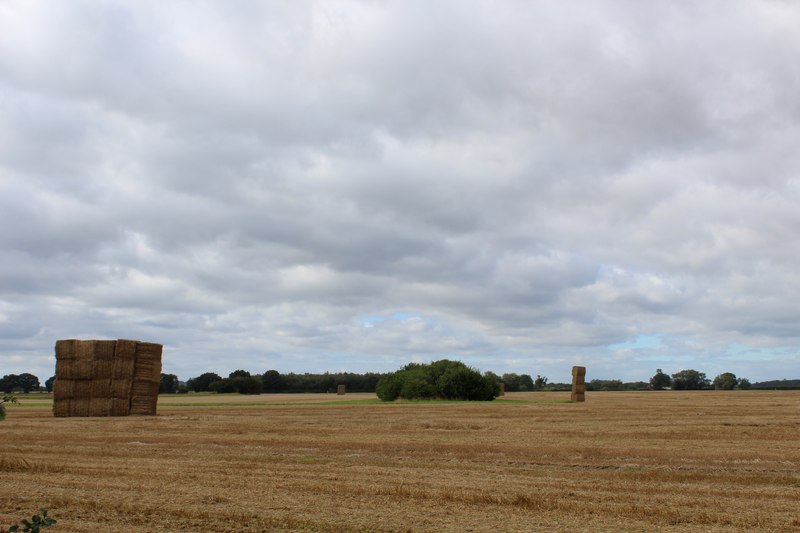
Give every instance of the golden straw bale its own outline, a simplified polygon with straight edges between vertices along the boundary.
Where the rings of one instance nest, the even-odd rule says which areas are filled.
[[[95,379],[91,381],[91,398],[109,398],[112,396],[111,391],[111,379]]]
[[[86,360],[78,359],[73,362],[72,371],[73,369],[72,375],[73,379],[80,380],[91,380],[93,372],[93,361],[90,359]]]
[[[500,383],[499,386],[499,396],[505,396],[505,383]]]
[[[585,376],[586,370],[586,368],[582,366],[573,366],[572,369],[572,373],[573,377],[578,376]]]
[[[137,360],[134,370],[133,379],[136,381],[145,381],[152,382],[159,381],[161,368],[160,364],[156,364],[151,362],[143,362],[141,363]]]
[[[72,383],[74,383],[74,389],[73,398],[77,399],[86,398],[90,398],[91,396],[92,380],[77,380]]]
[[[53,382],[53,393],[54,401],[56,401],[73,398],[75,393],[75,382],[67,379],[63,379],[59,377]]]
[[[115,353],[115,360],[135,361],[136,355],[136,351],[138,342],[134,340],[120,339],[116,340]]]
[[[130,415],[155,415],[156,413],[157,396],[149,397],[140,396],[142,397],[133,396],[131,400]]]
[[[96,341],[89,340],[87,341],[77,341],[77,346],[75,363],[73,377],[78,380],[87,380],[92,378],[94,351],[94,346]]]
[[[70,399],[62,399],[54,401],[53,406],[53,415],[57,417],[67,417],[71,416],[72,400]]]
[[[161,361],[163,346],[157,343],[137,342],[136,352],[137,360]]]
[[[77,365],[75,359],[60,359],[56,361],[56,377],[68,380],[74,379],[77,372]]]
[[[94,397],[90,399],[89,408],[89,416],[96,417],[107,416],[111,416],[112,404],[112,398],[94,398]]]
[[[115,380],[111,380],[110,391],[110,396],[114,398],[124,399],[129,400],[131,394],[132,380],[129,379],[125,380],[113,379]]]
[[[142,397],[148,398],[158,394],[159,384],[151,381],[137,380],[133,382],[131,390],[131,398]]]
[[[577,402],[584,402],[585,400],[585,394],[583,393],[572,393],[571,396],[571,400]]]
[[[100,359],[95,358],[92,364],[93,370],[92,375],[93,379],[109,379],[113,378],[115,362],[114,360]]]
[[[135,360],[131,358],[132,359],[115,359],[111,377],[116,380],[132,380],[134,373]]]
[[[136,361],[134,369],[134,380],[160,381],[162,348],[162,344],[138,342],[136,352]]]
[[[55,352],[56,360],[72,360],[76,358],[77,346],[77,340],[73,339],[66,340],[57,340],[55,347]]]
[[[70,416],[83,417],[89,416],[90,408],[90,397],[77,397],[71,400],[70,401],[72,405],[70,412]]]
[[[111,399],[111,416],[128,416],[130,413],[130,397],[123,398],[119,398],[115,397]]]
[[[99,340],[95,341],[94,354],[94,360],[100,360],[111,361],[115,359],[116,346],[117,340]]]
[[[338,385],[337,390],[337,395],[345,395],[346,391],[346,386],[342,384],[343,385]]]

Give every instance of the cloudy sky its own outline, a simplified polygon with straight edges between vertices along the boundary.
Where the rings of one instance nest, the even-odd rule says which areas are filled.
[[[61,338],[129,338],[164,343],[164,369],[186,379],[206,371],[391,371],[408,362],[454,357],[484,370],[547,375],[551,381],[569,381],[572,364],[587,365],[587,378],[649,379],[655,372],[696,368],[712,377],[725,370],[756,380],[800,377],[800,4],[790,1],[476,1],[162,2],[1,0],[0,16],[0,374],[30,371],[45,379],[54,373],[53,343]]]

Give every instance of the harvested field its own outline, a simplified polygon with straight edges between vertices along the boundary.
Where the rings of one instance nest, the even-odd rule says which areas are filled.
[[[95,418],[54,418],[46,400],[23,399],[23,406],[10,408],[7,420],[0,425],[0,474],[4,494],[0,524],[6,526],[45,506],[58,521],[52,533],[171,531],[712,531],[788,531],[800,529],[800,392],[796,391],[588,393],[585,403],[565,403],[571,393],[508,393],[505,400],[488,403],[373,403],[374,395],[161,396],[157,417]]]

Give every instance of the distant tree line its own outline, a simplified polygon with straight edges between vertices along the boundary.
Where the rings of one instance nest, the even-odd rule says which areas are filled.
[[[369,373],[362,374],[345,372],[316,374],[310,373],[281,373],[276,370],[268,370],[261,374],[252,374],[245,370],[236,370],[226,377],[210,372],[191,378],[185,384],[173,373],[161,373],[160,393],[210,392],[254,394],[283,392],[290,393],[316,393],[335,392],[338,385],[345,385],[348,392],[375,392],[378,383],[387,373]],[[784,379],[752,383],[746,378],[740,378],[730,372],[719,374],[712,380],[707,378],[706,374],[693,369],[685,369],[670,375],[657,368],[655,375],[648,381],[623,382],[615,379],[608,380],[594,379],[586,383],[586,390],[593,391],[658,390],[668,389],[686,390],[781,389],[800,389],[800,379]],[[488,370],[481,376],[495,383],[504,383],[506,392],[545,391],[567,391],[571,389],[571,382],[548,382],[548,378],[540,375],[534,379],[528,374],[505,373],[501,376]],[[38,377],[30,373],[4,375],[0,380],[0,393],[51,391],[55,376],[50,377],[42,385]]]
[[[32,391],[39,390],[40,386],[39,378],[33,374],[27,373],[23,373],[21,374],[12,374],[4,375],[0,381],[0,391],[7,393],[13,392],[17,390],[27,393]]]
[[[252,375],[246,370],[235,370],[226,378],[211,372],[202,374],[187,381],[184,389],[176,388],[176,392],[237,392],[246,394],[273,393],[285,392],[290,393],[318,393],[335,392],[339,385],[345,385],[347,392],[374,392],[378,381],[385,374],[375,373],[358,374],[354,373],[330,373],[316,374],[306,373],[302,374],[292,373],[282,374],[276,370],[269,370],[260,375]],[[166,392],[165,379],[162,375],[162,391]],[[172,378],[168,378],[171,384]]]
[[[747,378],[737,378],[735,374],[727,372],[718,375],[712,380],[707,379],[706,374],[693,369],[688,369],[682,370],[670,376],[664,373],[661,369],[657,369],[656,373],[650,380],[650,385],[653,390],[662,390],[668,388],[675,390],[700,390],[713,389],[717,390],[750,389],[752,386]]]

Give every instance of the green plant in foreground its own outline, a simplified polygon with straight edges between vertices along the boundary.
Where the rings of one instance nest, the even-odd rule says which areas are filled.
[[[40,514],[36,514],[32,516],[30,521],[24,518],[21,522],[21,525],[17,524],[11,526],[8,530],[9,533],[22,532],[39,533],[41,528],[50,526],[58,522],[54,519],[47,517],[47,510],[43,508],[40,508]]]
[[[17,404],[18,402],[17,398],[10,394],[4,394],[0,400],[0,421],[4,420],[6,415],[5,408],[5,404]]]

